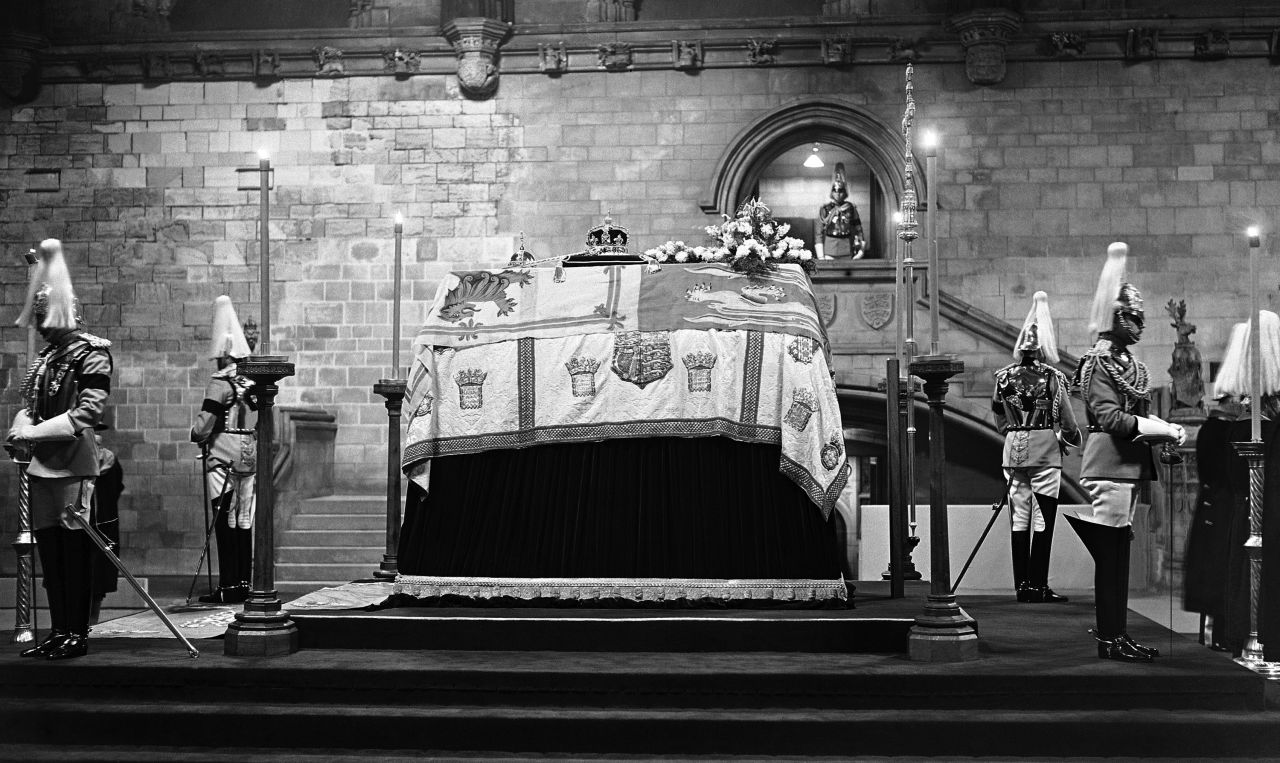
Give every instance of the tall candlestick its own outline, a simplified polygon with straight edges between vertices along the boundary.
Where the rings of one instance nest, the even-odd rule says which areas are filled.
[[[894,310],[896,311],[895,320],[895,356],[899,364],[899,368],[905,371],[906,365],[904,354],[904,322],[902,314],[904,299],[903,266],[903,254],[901,241],[895,237],[894,244],[895,278]],[[901,221],[902,217],[901,212],[895,211],[892,218],[896,227]]]
[[[398,212],[395,217],[394,232],[394,285],[393,322],[393,358],[391,379],[400,379],[400,360],[401,324],[402,259],[403,215]]]
[[[1260,326],[1259,316],[1260,306],[1258,288],[1257,257],[1260,246],[1260,231],[1258,226],[1250,226],[1247,230],[1249,245],[1249,268],[1251,299],[1250,327],[1252,356],[1250,392],[1251,404],[1251,442],[1261,442],[1261,427],[1260,416],[1262,388],[1262,364]]]
[[[260,316],[261,336],[258,355],[269,355],[271,330],[270,317],[270,266],[269,243],[269,200],[270,168],[269,155],[265,149],[258,150],[259,164],[260,219]]]
[[[936,234],[937,200],[936,183],[937,148],[938,140],[937,135],[933,130],[925,131],[924,142],[926,150],[927,213],[926,222],[926,236],[927,242],[930,326],[930,356],[939,355],[939,288],[940,282],[939,259]]]

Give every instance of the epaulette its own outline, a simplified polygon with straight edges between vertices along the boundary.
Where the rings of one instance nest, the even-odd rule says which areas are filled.
[[[86,332],[80,332],[79,336],[93,348],[102,350],[109,349],[112,345],[111,341]]]
[[[1007,374],[1020,365],[1019,363],[1012,363],[995,371],[993,375],[998,378],[1003,374]]]

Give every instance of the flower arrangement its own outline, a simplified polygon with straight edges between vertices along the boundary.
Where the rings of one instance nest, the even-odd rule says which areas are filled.
[[[800,239],[787,236],[790,225],[775,221],[768,207],[757,199],[752,199],[744,203],[733,219],[725,214],[723,223],[706,227],[709,243],[703,246],[690,246],[682,241],[669,241],[644,253],[658,262],[720,262],[728,264],[735,270],[751,275],[776,270],[778,263],[798,263],[807,273],[816,270],[816,259]]]

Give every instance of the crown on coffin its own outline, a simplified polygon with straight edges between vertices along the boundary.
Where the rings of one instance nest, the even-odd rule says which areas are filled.
[[[571,375],[586,374],[593,374],[600,368],[600,361],[596,359],[584,356],[579,356],[571,358],[565,365],[568,371]]]
[[[812,411],[818,408],[815,394],[810,388],[802,388],[793,391],[793,400],[794,404],[806,407]]]
[[[626,254],[629,236],[627,229],[613,223],[611,216],[606,215],[602,224],[595,226],[589,230],[586,240],[587,251],[591,254]]]
[[[713,368],[717,360],[716,356],[709,352],[702,351],[687,354],[683,357],[683,361],[687,368],[691,370],[698,369],[709,369]]]
[[[487,372],[477,369],[465,369],[459,371],[456,375],[456,381],[459,386],[475,386],[482,385],[487,377]]]

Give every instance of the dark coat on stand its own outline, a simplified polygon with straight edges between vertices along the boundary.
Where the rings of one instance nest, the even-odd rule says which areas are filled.
[[[1262,423],[1262,438],[1265,445],[1263,496],[1263,547],[1261,605],[1259,637],[1264,646],[1264,658],[1270,661],[1280,660],[1280,600],[1268,607],[1268,595],[1275,599],[1280,587],[1280,421],[1264,419]],[[1250,565],[1247,551],[1244,546],[1250,535],[1249,474],[1247,461],[1235,453],[1232,448],[1230,476],[1235,507],[1229,531],[1227,589],[1225,597],[1227,629],[1225,644],[1238,653],[1246,642],[1250,628]],[[1250,437],[1250,422],[1247,414],[1232,424],[1230,441],[1247,441]],[[1272,633],[1271,644],[1267,645],[1266,640]],[[1269,545],[1266,541],[1268,537],[1275,539]]]
[[[1230,528],[1235,506],[1230,477],[1232,446],[1230,442],[1231,420],[1215,410],[1201,427],[1196,442],[1196,451],[1199,488],[1192,525],[1189,531],[1185,555],[1183,605],[1185,610],[1220,617],[1224,611],[1227,582]]]

